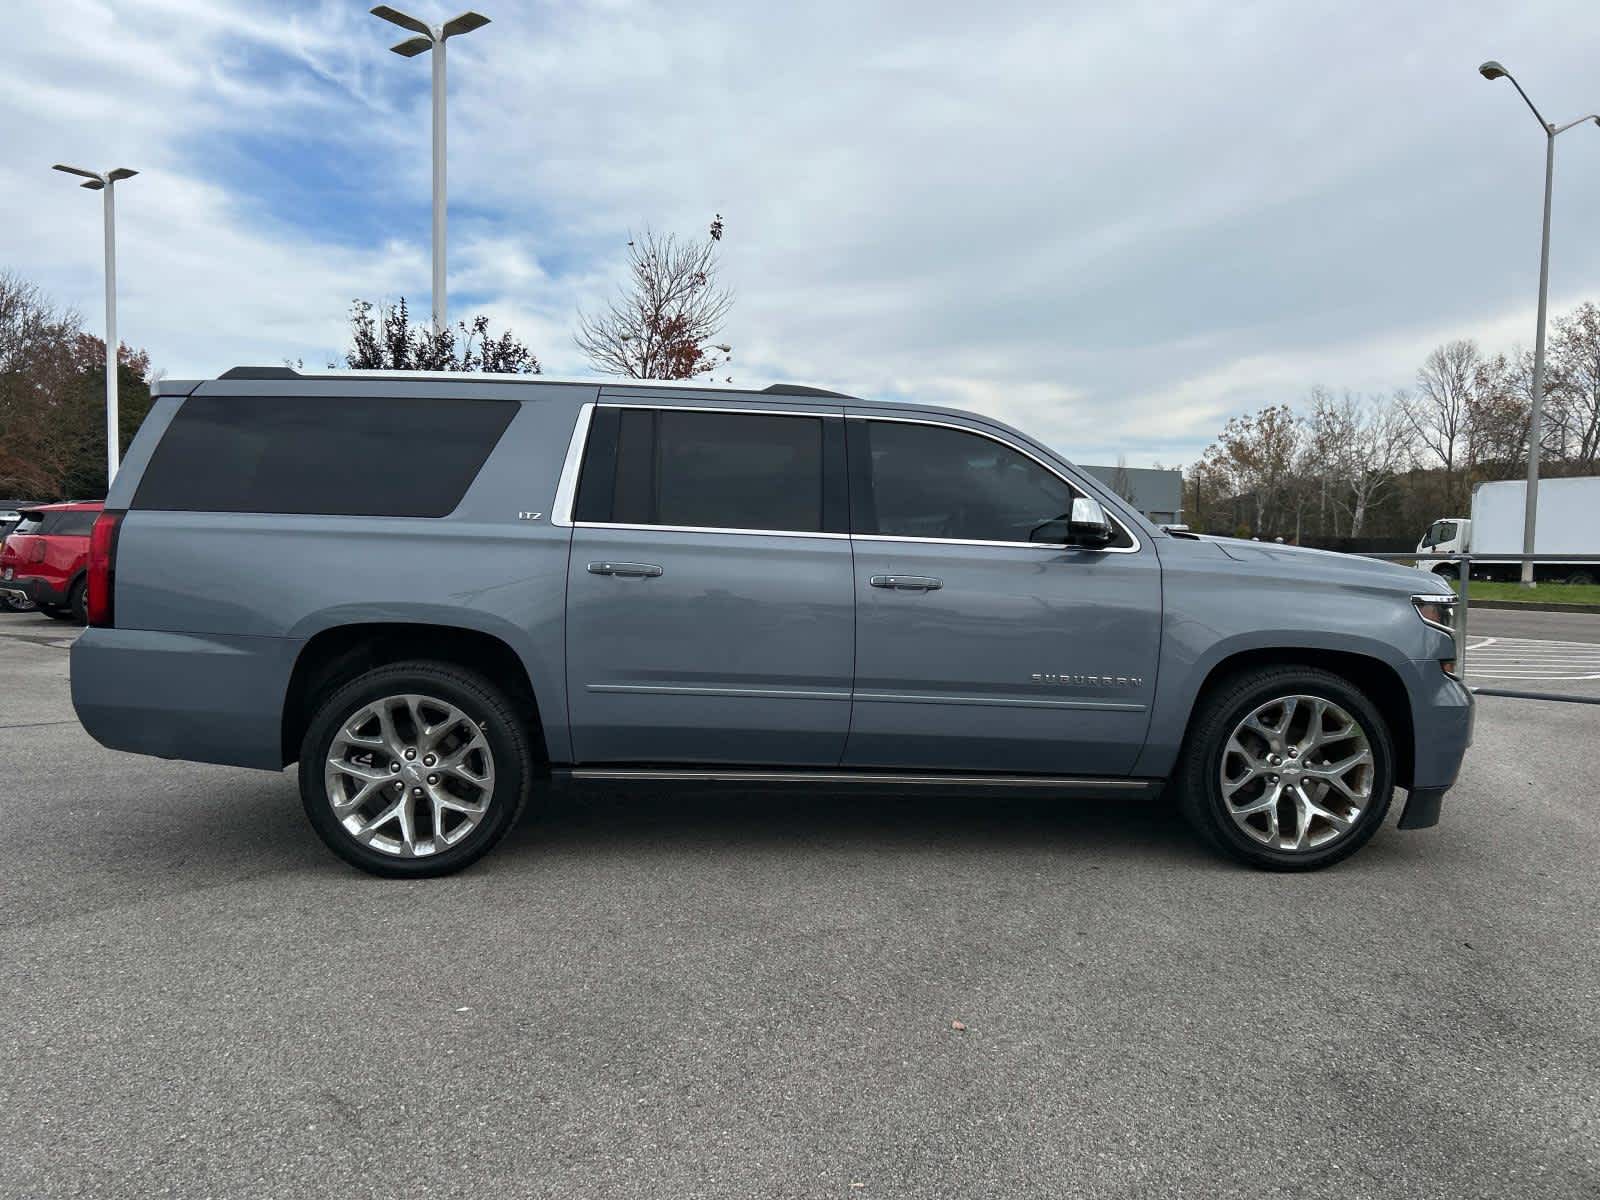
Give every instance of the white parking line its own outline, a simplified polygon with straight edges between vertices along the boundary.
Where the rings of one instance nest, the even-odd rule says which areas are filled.
[[[1482,679],[1557,681],[1579,681],[1600,680],[1600,644],[1593,643],[1502,637],[1487,637],[1467,645],[1467,670],[1469,678]]]

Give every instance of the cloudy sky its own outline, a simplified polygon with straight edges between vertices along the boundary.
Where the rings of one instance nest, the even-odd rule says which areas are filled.
[[[1053,3],[691,2],[475,0],[494,23],[450,45],[451,315],[483,311],[528,339],[551,374],[588,373],[571,340],[572,313],[613,289],[630,229],[700,233],[716,211],[726,219],[724,275],[738,296],[729,329],[737,381],[807,380],[855,392],[977,407],[1023,425],[1079,461],[1187,462],[1230,414],[1275,401],[1300,402],[1311,385],[1379,392],[1406,385],[1429,347],[1457,335],[1505,349],[1532,340],[1544,139],[1509,85],[1478,78],[1480,60],[1502,59],[1554,121],[1600,108],[1594,53],[1600,18],[1592,0],[1396,0]],[[8,152],[0,160],[0,264],[35,280],[100,328],[99,200],[48,169],[54,160],[142,171],[118,190],[121,330],[174,378],[299,357],[319,366],[340,354],[350,299],[407,297],[425,314],[429,281],[428,64],[386,52],[401,35],[354,0],[10,0],[2,96]],[[1584,125],[1558,141],[1552,299],[1557,309],[1600,295],[1600,131]],[[455,13],[432,0],[398,5],[434,21]]]

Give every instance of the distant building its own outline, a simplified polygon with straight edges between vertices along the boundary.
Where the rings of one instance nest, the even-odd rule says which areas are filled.
[[[1183,481],[1181,470],[1086,465],[1079,464],[1082,470],[1088,472],[1125,499],[1157,525],[1183,524]]]

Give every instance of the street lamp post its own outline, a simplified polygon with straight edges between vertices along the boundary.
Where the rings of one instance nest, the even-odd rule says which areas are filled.
[[[103,191],[104,241],[104,267],[106,322],[106,411],[108,490],[119,469],[118,366],[119,341],[116,324],[116,281],[114,215],[114,186],[118,182],[136,175],[137,171],[126,168],[117,168],[103,174],[63,164],[54,164],[53,169],[83,178],[82,188]]]
[[[1482,64],[1478,70],[1484,78],[1491,81],[1504,77],[1511,82],[1540,124],[1547,140],[1534,376],[1529,429],[1529,460],[1524,518],[1523,555],[1534,555],[1541,442],[1541,431],[1546,355],[1546,325],[1553,172],[1555,138],[1560,134],[1586,121],[1592,120],[1600,127],[1600,114],[1589,114],[1559,127],[1547,122],[1517,81],[1500,63],[1491,60]],[[1534,563],[1525,560],[1521,566],[1521,584],[1526,587],[1534,587]]]
[[[472,11],[465,12],[436,27],[386,5],[378,5],[371,10],[372,14],[419,35],[391,47],[392,51],[408,58],[432,50],[432,159],[433,177],[432,200],[432,329],[438,334],[446,322],[446,42],[448,38],[469,32],[489,23],[489,18]]]

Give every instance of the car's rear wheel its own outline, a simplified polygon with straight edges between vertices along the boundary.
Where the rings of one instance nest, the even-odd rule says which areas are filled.
[[[88,621],[87,608],[87,578],[79,578],[70,591],[67,607],[69,618],[79,625],[87,625]]]
[[[302,800],[311,823],[329,847],[347,861],[374,874],[401,877],[442,876],[467,866],[492,848],[514,824],[534,783],[534,762],[528,727],[507,695],[481,674],[446,663],[410,662],[374,669],[338,688],[316,709],[302,744],[299,771]]]
[[[1202,697],[1191,724],[1179,770],[1179,792],[1186,817],[1205,838],[1237,859],[1270,870],[1304,870],[1330,865],[1357,851],[1380,827],[1394,794],[1394,755],[1390,731],[1376,707],[1358,688],[1331,672],[1309,667],[1262,667],[1232,676]]]

